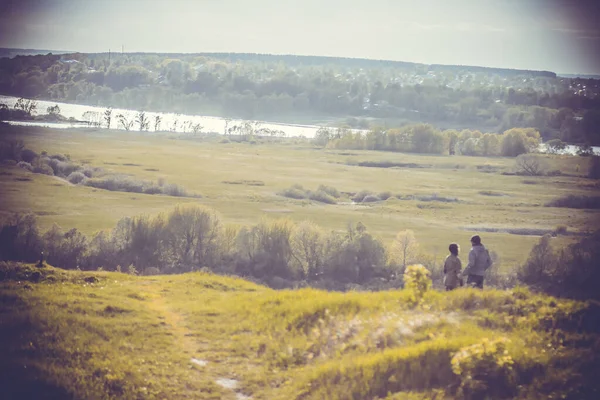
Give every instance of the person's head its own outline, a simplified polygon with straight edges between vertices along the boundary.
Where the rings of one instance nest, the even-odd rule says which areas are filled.
[[[481,245],[481,239],[479,235],[473,235],[470,240],[472,245],[475,246]]]
[[[450,253],[456,256],[457,255],[458,255],[459,250],[459,246],[455,243],[453,243],[449,245],[449,249]]]

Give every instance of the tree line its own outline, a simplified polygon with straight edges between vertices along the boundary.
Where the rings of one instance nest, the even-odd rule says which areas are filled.
[[[112,230],[99,232],[89,238],[76,229],[65,231],[56,224],[43,234],[39,230],[35,214],[15,215],[0,227],[0,261],[38,262],[42,253],[45,261],[54,266],[67,269],[104,270],[138,274],[168,274],[204,270],[257,280],[276,288],[292,287],[300,283],[330,289],[345,290],[352,288],[386,289],[404,286],[403,275],[410,264],[419,263],[426,267],[432,280],[440,287],[443,277],[442,260],[421,252],[413,231],[400,231],[389,246],[370,233],[362,223],[350,224],[345,231],[328,231],[309,221],[296,223],[286,219],[265,220],[253,226],[239,227],[225,224],[217,212],[197,205],[185,205],[155,216],[126,217],[120,220]],[[527,262],[506,276],[499,275],[497,254],[491,254],[496,261],[494,268],[487,276],[487,282],[504,288],[520,282],[553,295],[580,298],[598,298],[597,286],[600,281],[597,265],[600,259],[600,230],[558,251],[552,247],[549,236],[544,236],[532,250]]]
[[[324,128],[319,129],[313,141],[316,145],[338,149],[363,150],[374,150],[398,152],[411,152],[425,154],[459,154],[473,156],[501,156],[514,157],[531,152],[537,151],[541,142],[540,132],[532,128],[512,128],[501,134],[491,133],[483,133],[477,130],[440,130],[429,124],[411,124],[401,128],[387,129],[376,127],[365,133],[341,127],[336,129]],[[564,148],[560,139],[552,145]]]
[[[441,126],[481,126],[492,132],[502,132],[511,128],[533,127],[539,131],[544,139],[560,139],[566,142],[600,144],[600,135],[596,128],[600,122],[600,84],[597,80],[562,78],[549,74],[466,68],[439,68],[407,63],[375,63],[357,64],[349,61],[321,58],[293,59],[264,56],[190,55],[128,54],[110,56],[103,53],[24,56],[0,59],[0,93],[26,97],[132,109],[221,116],[248,119],[276,117],[323,116],[351,117],[355,119],[384,119],[429,122]]]

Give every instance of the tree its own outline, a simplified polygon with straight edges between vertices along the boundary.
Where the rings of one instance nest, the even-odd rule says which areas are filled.
[[[117,117],[122,127],[127,131],[129,131],[133,125],[134,121],[129,121],[125,115],[121,114],[120,113]]]
[[[516,159],[516,164],[517,172],[522,175],[535,176],[543,175],[545,171],[545,164],[542,159],[538,156],[531,154],[520,154]]]
[[[554,140],[549,140],[546,144],[547,151],[550,153],[554,154],[558,154],[566,149],[566,143],[565,143],[559,139],[552,139]]]
[[[392,244],[389,255],[392,262],[400,263],[402,267],[406,267],[410,263],[414,261],[418,255],[419,245],[412,230],[404,230],[397,234]]]
[[[540,142],[540,135],[538,131],[532,128],[514,128],[505,132],[502,136],[502,155],[504,156],[513,157],[536,150],[539,146]]]
[[[51,106],[47,107],[47,114],[57,116],[55,115],[59,115],[61,111],[59,106],[57,105],[53,105],[55,106]]]
[[[31,115],[37,108],[37,101],[21,98],[19,98],[15,104],[14,107],[15,109],[24,111],[27,114]]]
[[[162,119],[160,115],[156,115],[154,119],[154,131],[159,131],[161,122],[162,122]]]
[[[106,124],[107,129],[110,129],[111,125],[112,115],[112,108],[110,107],[104,111],[104,120]]]
[[[305,275],[309,280],[316,279],[322,274],[325,261],[325,236],[323,231],[317,226],[311,222],[306,221],[301,223],[295,228],[291,238],[292,246],[292,251],[294,258],[299,264]]]
[[[149,124],[150,124],[149,120],[146,116],[145,112],[143,111],[139,111],[136,116],[136,123],[138,124],[140,132],[149,130]]]

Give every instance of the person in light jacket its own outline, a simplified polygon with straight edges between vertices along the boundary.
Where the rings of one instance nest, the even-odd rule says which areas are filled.
[[[488,251],[481,242],[481,238],[477,235],[471,237],[472,248],[469,253],[469,259],[467,267],[465,268],[464,275],[467,275],[467,285],[478,288],[483,289],[483,284],[485,271],[493,264]]]
[[[444,284],[446,288],[446,292],[452,290],[462,285],[462,277],[461,279],[460,274],[462,267],[462,263],[458,256],[459,248],[457,244],[453,243],[449,245],[450,255],[447,256],[444,263]]]

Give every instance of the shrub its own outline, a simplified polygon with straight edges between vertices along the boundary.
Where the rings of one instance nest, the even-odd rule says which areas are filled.
[[[93,168],[89,167],[85,167],[80,171],[88,178],[92,178],[95,174],[98,169]]]
[[[363,203],[376,202],[383,200],[376,195],[366,195],[362,200]]]
[[[49,156],[50,159],[54,159],[60,161],[65,162],[69,161],[69,159],[66,155],[60,154],[56,154]]]
[[[183,197],[187,196],[187,191],[182,187],[176,184],[170,183],[172,184],[167,184],[162,187],[162,193],[171,196],[179,197]]]
[[[479,343],[463,348],[452,357],[451,363],[453,372],[460,377],[460,386],[458,392],[459,396],[466,399],[501,398],[510,398],[514,396],[515,384],[516,379],[513,367],[514,362],[512,357],[508,354],[507,345],[511,342],[506,338],[491,340],[486,338]]]
[[[357,203],[363,202],[364,198],[370,195],[373,195],[373,193],[369,191],[365,190],[363,190],[359,192],[352,197],[352,201],[356,202]]]
[[[29,149],[23,149],[21,152],[21,160],[26,162],[31,163],[37,158],[38,158],[38,154],[33,151]]]
[[[555,228],[554,233],[557,235],[566,235],[568,232],[568,227],[565,225],[559,225]]]
[[[592,179],[600,179],[600,156],[595,156],[591,157],[589,169],[588,173],[588,177]]]
[[[519,175],[536,176],[544,175],[546,170],[546,164],[543,159],[536,155],[530,154],[520,154],[516,159],[515,163],[516,167],[516,170]]]
[[[54,175],[64,177],[69,176],[73,172],[81,169],[81,166],[67,161],[61,161],[56,158],[51,158],[47,164],[53,169]]]
[[[53,176],[54,172],[52,168],[48,165],[42,162],[37,162],[33,170],[34,173],[44,174],[46,175]]]
[[[584,145],[580,145],[577,150],[576,153],[576,154],[580,156],[585,157],[593,156],[594,154],[594,152],[592,146],[586,144]]]
[[[298,185],[295,185],[290,188],[286,189],[279,193],[282,196],[294,199],[305,199],[309,196],[308,195],[306,191],[303,187]]]
[[[13,160],[17,162],[21,160],[21,154],[24,149],[24,145],[23,141],[19,140],[14,140],[10,141],[0,141],[0,161],[9,160]]]
[[[384,191],[386,192],[382,192],[377,195],[380,199],[384,201],[394,196],[393,195],[390,191]]]
[[[430,271],[422,265],[418,264],[413,265],[409,265],[404,272],[405,289],[410,292],[410,301],[414,306],[422,303],[425,293],[430,289],[432,284],[430,276]]]
[[[560,207],[564,208],[585,209],[600,209],[600,196],[571,195],[568,195],[555,199],[546,204],[547,207]]]
[[[23,161],[21,161],[17,163],[17,166],[31,172],[33,171],[33,168],[31,164],[30,163]]]
[[[550,235],[542,237],[539,243],[534,246],[526,263],[518,269],[517,274],[519,281],[537,290],[556,296],[565,296],[580,299],[600,299],[600,293],[597,289],[600,284],[600,269],[596,266],[600,265],[600,229],[592,234],[558,252],[552,248]]]
[[[460,201],[456,198],[454,198],[439,196],[435,193],[429,196],[417,196],[418,201],[422,201],[429,202],[427,201],[447,202],[456,202]]]
[[[552,278],[553,272],[556,267],[557,260],[551,244],[551,235],[544,235],[536,245],[532,249],[526,263],[518,269],[517,276],[520,281],[532,287],[544,287]]]
[[[87,178],[82,172],[76,171],[74,172],[72,172],[67,178],[68,181],[73,184],[79,184],[85,181]]]
[[[341,197],[341,195],[339,191],[335,188],[330,186],[322,185],[320,185],[317,190],[317,191],[321,191],[331,196],[332,197],[336,198],[336,199]]]
[[[335,204],[337,203],[335,198],[327,193],[321,190],[317,190],[319,191],[309,193],[309,199],[312,200],[328,204]]]

